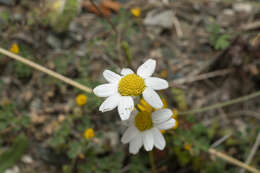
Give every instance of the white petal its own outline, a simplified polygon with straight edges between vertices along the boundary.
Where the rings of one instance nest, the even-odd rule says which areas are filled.
[[[145,150],[147,151],[151,151],[153,149],[154,141],[152,130],[147,130],[145,131],[144,131],[142,135],[143,137],[143,141]]]
[[[160,97],[154,90],[149,87],[145,87],[147,88],[143,91],[143,96],[145,101],[153,107],[157,109],[162,108],[163,106],[163,104]]]
[[[137,135],[130,143],[129,150],[129,152],[133,154],[137,154],[139,151],[143,143],[141,134]]]
[[[121,140],[121,142],[125,144],[130,142],[134,137],[137,137],[135,136],[139,134],[137,133],[140,133],[137,128],[133,125],[129,127],[128,127],[123,136]]]
[[[169,109],[162,109],[158,110],[152,113],[152,121],[155,123],[161,123],[170,119],[173,114],[171,110]]]
[[[166,144],[165,140],[162,134],[159,130],[160,129],[154,128],[153,127],[153,131],[154,143],[155,147],[161,150],[163,150],[165,148]]]
[[[134,106],[134,102],[132,97],[130,96],[121,96],[118,107],[118,112],[121,118],[121,120],[126,120],[128,119],[130,115],[133,110]]]
[[[103,73],[104,78],[109,82],[112,83],[117,83],[121,78],[121,76],[109,70],[105,70]]]
[[[99,111],[104,112],[112,110],[117,107],[120,99],[120,95],[119,94],[115,94],[115,95],[110,96],[107,98],[106,99],[101,105],[99,109]]]
[[[126,75],[135,73],[129,68],[124,68],[121,70],[121,74],[125,76]]]
[[[153,88],[155,90],[160,90],[168,88],[169,86],[167,81],[163,79],[155,77],[149,77],[145,79],[145,82],[146,86]]]
[[[172,118],[167,121],[156,125],[160,130],[165,130],[170,129],[174,127],[176,123],[175,119]]]
[[[94,89],[93,91],[95,95],[99,96],[100,97],[107,97],[112,95],[116,93],[117,92],[117,88],[115,84],[104,84],[100,85],[95,88]]]
[[[145,78],[149,77],[154,73],[156,65],[156,61],[152,59],[149,59],[137,69],[137,74],[142,77]]]

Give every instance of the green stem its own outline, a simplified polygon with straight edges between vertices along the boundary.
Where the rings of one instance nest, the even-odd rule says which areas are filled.
[[[149,151],[149,159],[152,170],[152,173],[156,173],[156,168],[154,160],[153,151]]]
[[[196,109],[190,110],[192,111],[179,112],[178,114],[180,115],[191,114],[204,112],[215,109],[227,106],[241,102],[248,101],[246,100],[252,99],[256,97],[260,96],[260,91],[257,91],[257,92],[244,96],[231,100],[224,102],[219,103],[206,107]]]
[[[133,59],[133,56],[130,49],[129,45],[126,41],[122,41],[121,46],[122,50],[123,49],[125,56],[127,62],[129,67],[132,68],[133,68],[132,63],[131,63]]]

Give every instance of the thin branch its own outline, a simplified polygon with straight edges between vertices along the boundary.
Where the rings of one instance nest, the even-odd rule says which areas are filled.
[[[171,83],[170,81],[170,86],[180,85],[186,83],[191,83],[196,81],[203,80],[210,78],[217,77],[217,76],[221,76],[232,73],[233,71],[234,73],[234,69],[226,69],[222,70],[219,70],[212,72],[207,73],[196,76],[189,76],[187,77],[174,80]]]
[[[211,145],[211,148],[215,148],[216,147],[225,141],[230,137],[232,136],[232,133],[230,133],[226,135],[221,138],[215,142]]]
[[[253,173],[260,173],[260,171],[255,168],[236,159],[229,156],[224,153],[218,151],[214,149],[210,148],[208,152],[211,154],[216,156],[234,165],[238,166],[247,170]]]
[[[92,89],[81,84],[55,72],[44,67],[27,59],[15,54],[11,53],[11,52],[4,49],[0,47],[0,53],[9,57],[10,58],[14,59],[23,63],[27,65],[32,67],[33,68],[38,70],[51,76],[60,80],[77,88],[89,93],[92,93]]]
[[[250,163],[252,160],[254,156],[257,151],[258,148],[260,144],[260,131],[257,136],[256,140],[253,146],[247,159],[245,163],[247,164],[251,164]],[[244,173],[245,171],[245,169],[241,169],[240,172],[240,173]]]
[[[256,97],[260,96],[260,91],[258,91],[249,95],[244,96],[231,100],[224,102],[219,103],[209,106],[205,107],[192,110],[191,111],[179,112],[179,115],[190,114],[205,112],[211,110],[213,110],[219,108],[228,106],[234,104],[246,101],[250,99],[252,99]]]

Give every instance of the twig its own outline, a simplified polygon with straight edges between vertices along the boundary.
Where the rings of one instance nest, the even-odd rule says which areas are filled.
[[[172,21],[173,19],[173,22],[175,26],[177,37],[181,38],[182,36],[183,38],[183,31],[182,31],[180,23],[177,17],[174,15]]]
[[[29,60],[18,55],[12,53],[0,47],[0,53],[5,55],[11,58],[21,62],[27,65],[32,67],[33,68],[38,70],[51,76],[60,80],[77,88],[89,93],[92,93],[92,89],[81,84],[55,72],[44,67]]]
[[[238,103],[246,101],[250,99],[252,99],[256,97],[260,96],[260,91],[257,91],[257,92],[244,96],[231,100],[224,102],[219,103],[209,106],[205,107],[192,110],[191,111],[179,112],[179,115],[190,114],[205,112],[211,110],[227,106]]]
[[[237,115],[235,116],[241,115],[239,116],[244,115],[251,116],[259,120],[260,120],[260,113],[248,110],[239,110],[235,112],[232,112],[232,115]]]
[[[215,148],[216,147],[222,143],[232,135],[232,133],[230,133],[226,135],[221,138],[215,142],[211,145],[211,148]]]
[[[256,22],[245,24],[241,26],[242,30],[246,31],[251,30],[258,29],[260,26],[260,21],[256,21]]]
[[[245,163],[247,164],[251,164],[250,163],[252,160],[255,154],[256,153],[260,143],[260,131],[257,136],[256,140],[253,146],[247,159]],[[241,169],[240,172],[240,173],[244,173],[245,171],[245,169]]]
[[[253,173],[260,173],[260,171],[253,167],[240,161],[225,154],[221,152],[219,152],[212,148],[210,148],[208,152],[211,154],[216,156],[234,165],[238,166],[247,170]]]
[[[182,78],[174,80],[170,83],[170,86],[179,85],[186,83],[190,83],[196,81],[202,80],[215,77],[217,76],[221,76],[234,72],[234,69],[225,69],[223,70],[219,70],[212,72],[207,73],[196,76],[189,76],[185,78]]]

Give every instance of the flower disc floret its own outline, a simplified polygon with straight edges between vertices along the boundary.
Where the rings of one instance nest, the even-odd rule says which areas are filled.
[[[141,95],[145,88],[145,83],[144,79],[139,76],[135,74],[129,74],[125,76],[119,81],[118,88],[118,92],[123,96],[137,96]]]
[[[151,113],[144,111],[142,112],[140,112],[136,115],[135,120],[135,125],[137,128],[138,129],[141,131],[143,131],[151,129],[153,127],[152,116],[151,118]]]

